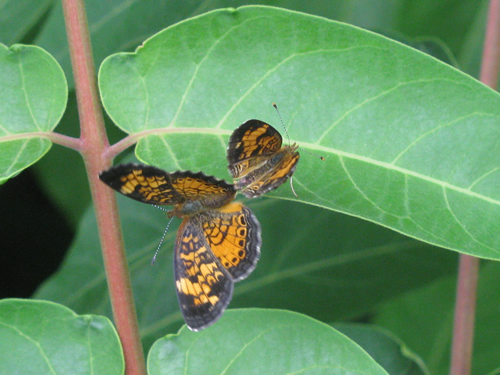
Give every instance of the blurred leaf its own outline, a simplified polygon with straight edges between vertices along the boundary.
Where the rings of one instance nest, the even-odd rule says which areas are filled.
[[[3,0],[0,4],[0,42],[7,45],[20,42],[25,35],[36,25],[54,1],[52,0]]]
[[[103,59],[115,52],[131,50],[154,33],[172,24],[183,20],[193,15],[202,2],[198,0],[171,0],[167,1],[159,0],[109,0],[105,2],[98,0],[87,0],[85,3],[95,62],[98,67]],[[71,70],[71,66],[66,36],[61,2],[57,3],[36,43],[49,51],[58,60],[67,76],[70,88],[74,85]]]
[[[416,354],[412,352],[396,337],[389,332],[379,327],[357,324],[339,323],[341,324],[334,324],[333,328],[344,334],[359,345],[391,375],[414,375],[429,374],[420,358]]]
[[[430,285],[408,293],[393,301],[383,305],[376,317],[375,322],[385,327],[402,339],[407,345],[424,359],[432,375],[449,374],[449,363],[451,339],[454,311],[456,281],[454,277],[450,276],[437,281]],[[484,374],[489,373],[500,367],[499,353],[500,349],[500,307],[498,302],[500,298],[500,285],[499,281],[500,267],[499,262],[488,262],[481,268],[480,273],[474,338],[473,367],[471,374]]]
[[[377,32],[384,36],[402,43],[438,59],[458,69],[458,64],[453,55],[446,45],[438,39],[432,38],[423,38],[421,37],[411,38],[393,31],[385,31],[371,30]]]
[[[217,324],[197,333],[191,332],[184,326],[177,335],[170,335],[157,341],[151,349],[148,359],[148,370],[150,374],[286,374],[294,373],[307,374],[388,374],[357,345],[347,338],[330,327],[300,314],[276,310],[249,309],[229,311]]]
[[[421,356],[427,365],[431,374],[436,375],[449,373],[450,342],[451,342],[453,319],[453,307],[455,295],[455,278],[450,277],[435,282],[429,286],[406,294],[395,300],[384,304],[375,319],[375,323],[386,328],[403,340],[410,348]]]
[[[86,5],[95,59],[97,67],[110,54],[122,51],[131,51],[147,38],[166,27],[190,17],[219,8],[234,7],[257,4],[280,7],[316,15],[352,24],[364,28],[397,32],[414,37],[431,37],[440,39],[451,48],[455,54],[460,53],[460,49],[482,0],[475,0],[464,2],[460,0],[432,0],[417,2],[409,0],[347,0],[312,2],[300,0],[171,0],[167,2],[160,0],[108,0],[105,4],[98,0],[87,0]],[[67,75],[70,87],[73,87],[70,63],[61,4],[57,3],[36,43],[54,55]]]
[[[236,284],[231,307],[264,307],[290,309],[326,321],[357,317],[367,314],[378,304],[411,289],[425,284],[440,276],[454,274],[456,267],[456,254],[437,249],[365,221],[308,205],[272,199],[258,199],[247,202],[261,223],[263,241],[261,258],[256,269],[248,279]],[[160,251],[157,262],[151,267],[150,262],[167,222],[164,212],[119,195],[120,211],[141,332],[147,347],[161,335],[175,332],[183,322],[178,306],[173,277],[173,246],[179,220],[174,220],[165,240],[164,250]],[[74,245],[60,271],[39,290],[35,297],[61,302],[80,313],[92,313],[112,316],[93,211],[89,210],[79,229]]]
[[[479,78],[480,69],[483,52],[483,45],[484,41],[488,8],[490,1],[488,0],[483,0],[480,7],[477,12],[473,21],[467,31],[466,37],[463,43],[462,48],[458,56],[458,61],[462,70],[475,77]]]
[[[278,102],[282,112],[295,110],[284,118],[292,137],[300,140],[300,146],[327,157],[326,163],[304,156],[293,181],[302,189],[301,201],[362,217],[419,239],[454,250],[487,258],[500,259],[498,224],[500,220],[500,151],[499,136],[500,96],[480,83],[432,58],[382,37],[349,26],[318,18],[278,9],[262,7],[245,7],[238,10],[215,11],[171,27],[145,42],[137,52],[113,55],[104,62],[99,73],[99,83],[104,106],[112,119],[120,128],[140,139],[136,151],[139,159],[168,170],[197,168],[211,174],[227,177],[225,158],[226,139],[235,127],[250,117],[259,117],[266,122],[276,117],[269,103]],[[285,188],[274,195],[292,199],[292,194]]]
[[[41,375],[46,374],[124,374],[124,361],[118,336],[111,322],[105,317],[88,315],[84,316],[77,316],[74,312],[63,306],[44,301],[9,299],[0,300],[0,360],[1,366],[0,373],[5,374]]]
[[[461,0],[425,0],[416,2],[411,0],[404,0],[395,4],[398,10],[396,29],[400,32],[411,37],[423,36],[428,37],[432,36],[441,40],[452,50],[454,54],[458,54],[469,29],[474,20],[476,14],[481,5],[482,0],[463,1]]]
[[[42,157],[50,148],[51,142],[43,137],[43,132],[50,132],[55,128],[65,109],[67,97],[67,87],[63,72],[53,57],[39,47],[32,46],[14,45],[10,49],[0,43],[0,84],[2,100],[0,102],[0,143],[1,147],[0,168],[0,183],[17,174]]]

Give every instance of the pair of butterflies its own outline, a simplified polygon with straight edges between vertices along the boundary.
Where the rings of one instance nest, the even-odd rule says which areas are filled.
[[[241,281],[253,271],[259,258],[262,240],[260,224],[249,208],[238,202],[233,202],[238,190],[247,197],[257,197],[280,186],[294,173],[299,159],[296,145],[282,147],[282,138],[279,132],[270,125],[258,120],[249,120],[235,130],[230,138],[227,154],[230,174],[237,180],[234,185],[201,172],[181,171],[170,173],[151,166],[135,164],[118,165],[100,173],[99,178],[109,186],[124,195],[141,202],[157,205],[173,205],[174,209],[166,214],[170,217],[178,217],[183,219],[178,231],[174,252],[174,270],[176,290],[181,311],[188,327],[194,331],[202,330],[218,320],[231,300],[234,282]]]

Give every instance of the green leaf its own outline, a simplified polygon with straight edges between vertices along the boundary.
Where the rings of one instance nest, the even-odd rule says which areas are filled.
[[[14,45],[10,49],[0,43],[0,86],[2,90],[2,99],[0,103],[0,183],[13,176],[38,160],[50,149],[51,143],[48,139],[44,137],[44,133],[52,131],[60,119],[65,109],[67,97],[67,87],[63,72],[53,57],[39,47],[18,45]]]
[[[10,299],[0,300],[0,361],[2,374],[77,374],[124,374],[124,361],[118,336],[111,322],[105,317],[88,315],[82,316],[77,315],[66,307],[45,301]]]
[[[377,305],[407,291],[426,284],[441,276],[454,274],[456,267],[456,254],[442,251],[366,221],[309,205],[272,199],[257,199],[246,202],[261,223],[263,243],[259,262],[254,272],[245,280],[236,284],[230,308],[243,307],[263,307],[288,309],[303,313],[326,322],[363,316],[374,310]],[[173,264],[173,249],[179,220],[173,221],[154,267],[149,264],[167,223],[164,213],[149,206],[118,195],[118,201],[141,332],[146,348],[161,335],[174,332],[183,324],[174,287]],[[91,313],[111,316],[111,309],[93,210],[89,210],[81,224],[73,246],[60,271],[37,292],[36,298],[49,299],[70,307],[79,313]]]
[[[360,324],[355,324],[342,323],[338,324],[334,324],[333,328],[344,334],[359,345],[391,375],[414,375],[429,374],[422,361],[417,355],[409,350],[403,342],[386,330],[379,327]]]
[[[499,95],[475,80],[432,58],[400,44],[350,26],[285,10],[263,7],[244,7],[237,10],[215,11],[172,26],[148,40],[136,52],[113,55],[103,62],[99,75],[99,82],[103,103],[112,120],[122,129],[140,139],[137,148],[137,158],[168,170],[195,168],[225,178],[225,147],[232,130],[248,118],[257,117],[264,121],[277,122],[270,103],[274,101],[279,104],[292,140],[299,140],[302,147],[327,157],[326,163],[311,157],[303,157],[294,177],[301,201],[368,219],[408,235],[452,250],[488,258],[500,259],[498,223],[500,219],[498,161],[500,157]],[[289,190],[282,188],[274,195],[294,199]]]
[[[3,0],[0,5],[0,42],[8,45],[19,42],[36,24],[52,4],[54,0]]]
[[[433,375],[444,375],[449,373],[449,363],[453,325],[456,283],[456,277],[449,276],[434,282],[427,286],[415,290],[382,305],[374,320],[375,323],[383,326],[399,337],[414,351],[422,357]],[[496,262],[485,262],[480,270],[475,324],[472,369],[471,374],[488,374],[500,367],[500,360],[498,354],[500,350],[500,323],[499,306],[500,286],[498,282],[498,276],[500,272],[500,264]]]
[[[148,359],[148,370],[150,374],[282,374],[289,373],[312,374],[388,374],[357,345],[347,338],[330,327],[300,314],[275,310],[250,309],[229,311],[218,323],[201,332],[195,333],[183,327],[177,335],[170,335],[156,342],[151,349]]]

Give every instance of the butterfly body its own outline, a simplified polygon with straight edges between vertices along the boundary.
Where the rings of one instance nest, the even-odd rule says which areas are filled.
[[[230,138],[227,152],[228,168],[233,178],[238,179],[235,184],[236,190],[241,191],[247,198],[254,198],[277,188],[293,175],[300,157],[297,151],[298,145],[282,146],[282,138],[280,134],[274,127],[259,120],[254,119],[246,122],[234,131]]]
[[[99,176],[103,182],[124,195],[141,202],[159,205],[173,205],[174,209],[167,214],[171,217],[175,216],[184,218],[178,230],[174,253],[174,272],[177,295],[182,314],[189,328],[198,331],[207,327],[219,319],[232,298],[233,284],[247,277],[255,267],[260,255],[261,239],[261,229],[258,221],[249,208],[238,202],[233,202],[236,192],[233,185],[200,172],[182,171],[171,173],[150,166],[134,164],[117,165],[103,172]]]

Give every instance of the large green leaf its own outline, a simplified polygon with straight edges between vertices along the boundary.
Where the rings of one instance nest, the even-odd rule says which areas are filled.
[[[303,147],[327,157],[326,163],[311,157],[303,157],[294,178],[301,201],[362,217],[414,237],[454,250],[483,257],[500,259],[498,223],[500,219],[498,164],[500,160],[499,128],[500,96],[480,83],[441,62],[383,37],[345,25],[319,18],[274,8],[246,7],[237,10],[215,11],[168,28],[147,41],[134,53],[122,53],[109,57],[100,68],[99,81],[103,103],[109,115],[120,128],[140,139],[137,150],[139,159],[169,170],[195,168],[225,178],[225,147],[227,138],[234,128],[252,116],[276,124],[276,117],[270,104],[275,101],[279,104],[293,141],[298,139]],[[289,189],[281,188],[276,195],[293,199]]]
[[[123,356],[118,336],[111,322],[105,317],[87,315],[79,316],[67,308],[50,302],[29,300],[5,299],[0,302],[0,374],[7,374],[39,375],[48,374],[103,374],[107,375],[116,374],[123,374],[124,368]]]
[[[218,8],[251,4],[273,5],[317,15],[349,23],[372,30],[411,34],[413,36],[439,38],[459,52],[463,35],[470,28],[471,20],[475,15],[474,10],[480,0],[472,0],[464,3],[459,0],[437,0],[430,2],[417,2],[405,0],[396,0],[389,2],[385,0],[341,0],[330,2],[306,2],[302,0],[261,0],[257,1],[229,0],[190,1],[184,0],[158,0],[138,1],[110,0],[104,4],[99,0],[86,0],[85,5],[88,16],[95,61],[97,67],[110,54],[122,51],[131,51],[154,33],[185,18]],[[35,165],[37,175],[52,198],[67,212],[74,223],[81,213],[85,202],[89,197],[87,183],[82,183],[86,177],[78,155],[60,147],[54,147],[48,155]],[[54,10],[50,14],[36,42],[54,55],[65,71],[70,82],[72,77],[64,24],[61,2],[55,2]],[[72,116],[72,111],[63,118],[58,128],[63,134],[78,135],[78,129],[70,129],[78,126],[78,116]],[[71,177],[61,179],[52,172],[61,168],[65,171],[63,175]],[[19,1],[15,0],[9,2],[16,5]],[[481,56],[475,50],[473,56]],[[19,23],[19,17],[12,19]],[[432,21],[432,34],[429,26]],[[478,26],[484,28],[484,22]],[[0,17],[5,14],[0,11]]]
[[[233,300],[229,307],[263,307],[288,309],[304,313],[326,322],[363,316],[371,311],[379,304],[407,291],[426,284],[439,277],[453,274],[456,268],[456,254],[442,251],[366,221],[309,205],[272,199],[246,201],[261,223],[263,243],[260,260],[255,270],[249,278],[235,285]],[[173,246],[179,220],[174,220],[154,266],[149,265],[167,222],[164,212],[119,195],[120,211],[135,298],[142,335],[147,347],[162,334],[175,332],[183,323],[175,293],[173,270]],[[76,240],[61,270],[38,291],[35,297],[56,301],[70,307],[79,313],[91,313],[111,316],[111,311],[94,215],[89,209],[79,229]]]
[[[53,57],[39,47],[15,45],[10,48],[0,44],[0,85],[2,97],[0,104],[0,183],[13,176],[39,159],[49,150],[51,143],[48,139],[43,137],[43,133],[52,131],[60,119],[65,109],[67,97],[67,87],[63,72]]]
[[[388,374],[357,345],[345,336],[326,325],[299,314],[284,311],[253,309],[229,311],[216,325],[196,334],[183,327],[177,335],[170,335],[156,342],[151,349],[148,359],[148,370],[150,374],[249,374],[361,374]]]

